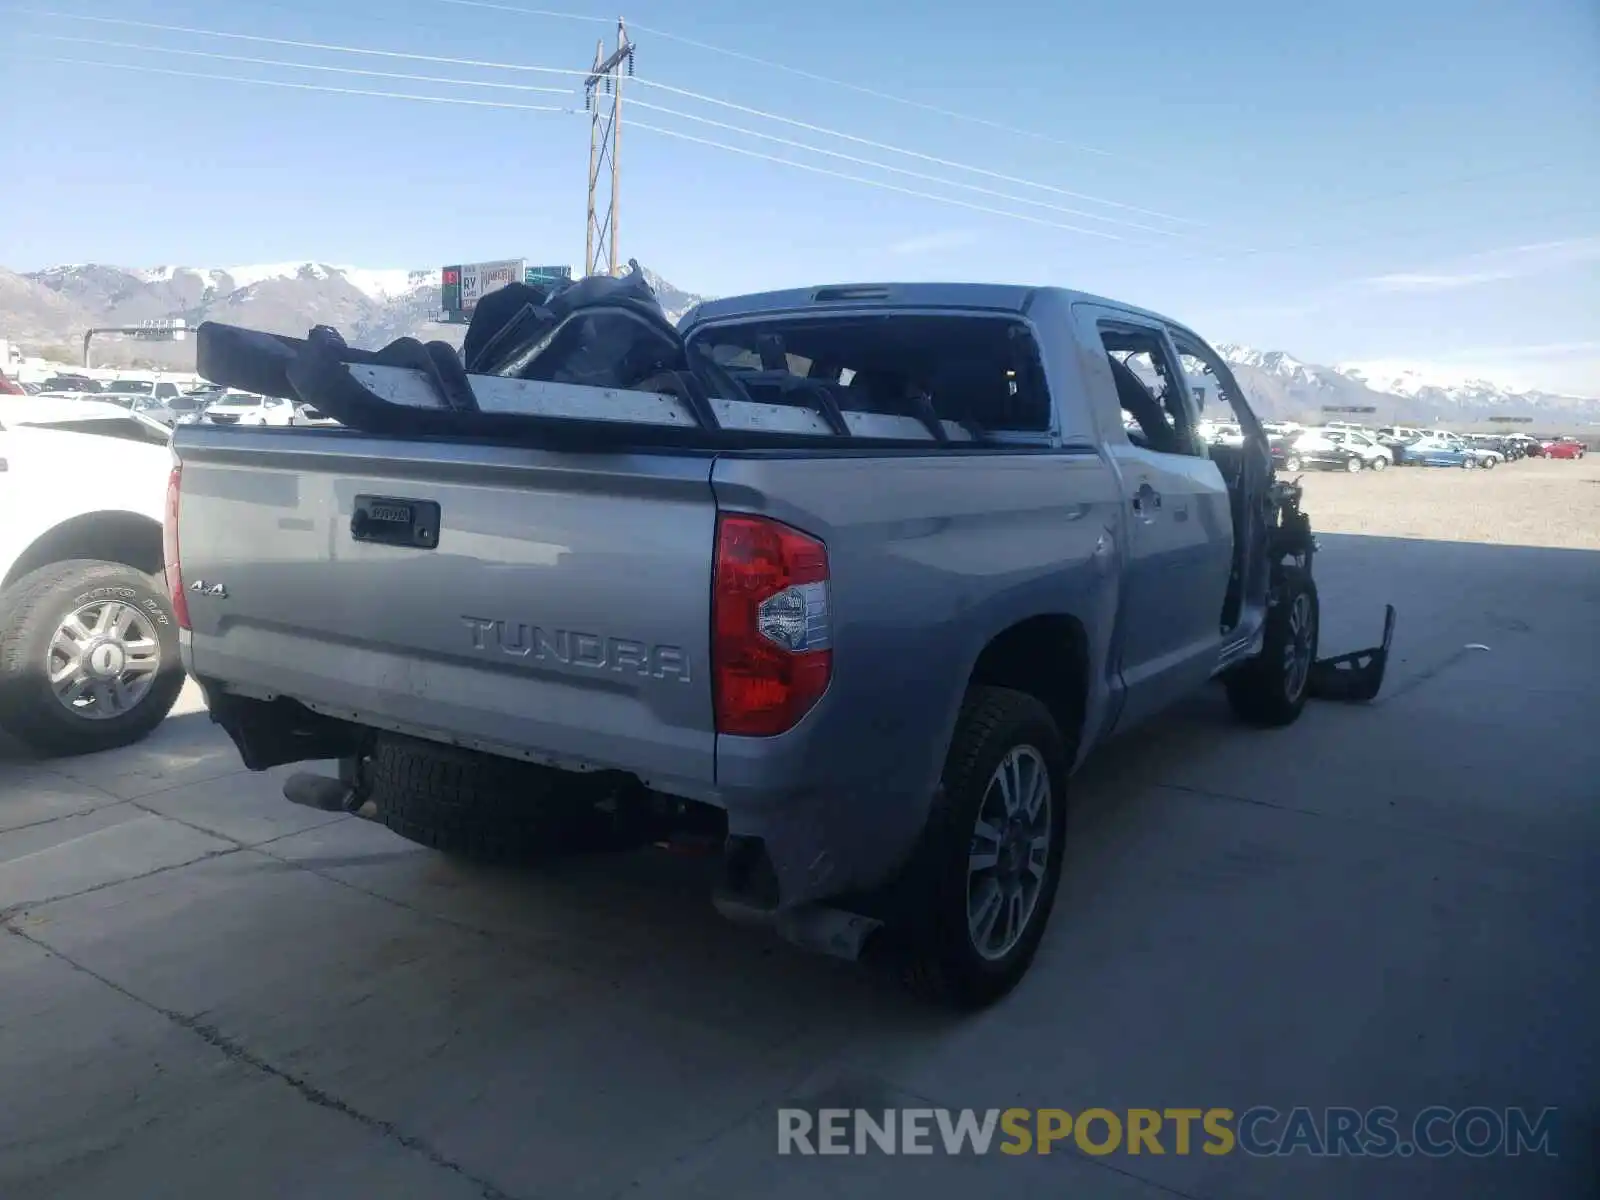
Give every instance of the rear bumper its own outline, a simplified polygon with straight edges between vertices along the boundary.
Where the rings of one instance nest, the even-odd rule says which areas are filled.
[[[749,917],[776,917],[811,903],[870,896],[897,879],[913,855],[928,818],[936,782],[905,758],[878,782],[865,773],[886,760],[856,757],[857,771],[844,769],[851,757],[818,753],[815,739],[792,735],[773,739],[720,738],[718,785],[682,780],[656,789],[725,811],[728,837],[727,871],[719,899]],[[320,706],[310,708],[289,699],[254,698],[233,693],[215,680],[197,675],[213,720],[229,734],[248,770],[259,771],[295,762],[331,759],[366,753],[375,732],[390,732],[442,741],[434,730]],[[461,747],[518,758],[511,748],[451,739]],[[188,634],[181,638],[185,667],[195,674]]]
[[[857,792],[796,791],[785,794],[739,794],[722,796],[728,822],[728,868],[719,900],[750,913],[780,914],[814,902],[843,902],[846,908],[874,907],[861,903],[894,882],[912,858],[928,818],[931,797],[898,791],[864,789]]]

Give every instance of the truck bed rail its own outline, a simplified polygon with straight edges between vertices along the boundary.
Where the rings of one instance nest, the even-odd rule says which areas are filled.
[[[641,441],[709,448],[784,447],[844,439],[861,448],[976,442],[974,429],[938,418],[843,409],[825,388],[797,380],[794,406],[709,395],[700,379],[688,371],[666,371],[650,380],[663,390],[633,390],[465,373],[452,347],[404,339],[379,352],[350,349],[332,329],[319,328],[302,340],[209,322],[197,329],[199,373],[223,385],[302,402],[365,433],[480,437],[550,446],[554,443]]]

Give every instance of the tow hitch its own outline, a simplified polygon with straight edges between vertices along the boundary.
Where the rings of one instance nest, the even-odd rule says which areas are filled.
[[[1385,623],[1381,646],[1319,660],[1312,665],[1308,682],[1309,694],[1317,699],[1351,703],[1369,702],[1376,697],[1382,686],[1395,627],[1396,611],[1392,605],[1386,605]]]

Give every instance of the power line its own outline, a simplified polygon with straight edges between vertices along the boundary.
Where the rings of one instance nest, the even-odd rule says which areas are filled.
[[[526,104],[340,87],[168,69],[139,64],[124,64],[68,57],[50,57],[42,60],[66,64],[232,83],[241,83],[337,94],[526,111],[581,115],[576,110],[559,106]],[[632,121],[629,127],[820,175],[991,215],[1114,241],[1122,241],[1117,235],[1056,222],[895,185],[755,151],[676,131]]]
[[[293,48],[462,66],[466,66],[574,77],[587,77],[590,73],[583,70],[505,63],[357,47],[180,26],[118,18],[63,13],[47,10],[16,9],[12,11],[51,18],[125,26],[160,31],[284,46]]]
[[[508,102],[337,87],[280,80],[269,80],[236,75],[220,75],[155,67],[139,64],[125,64],[67,57],[50,57],[43,60],[59,63],[197,79],[248,84],[328,93],[489,108],[576,115],[576,110],[564,106],[523,104]]]
[[[685,112],[681,110],[636,99],[630,102],[633,106],[730,132],[752,137],[842,161],[928,182],[936,183],[1004,200],[1170,237],[1180,236],[1167,230],[1102,215],[966,183],[850,155],[810,144]]]
[[[647,79],[640,79],[638,83],[675,95],[830,137],[882,151],[1016,185],[1040,190],[1110,207],[1183,224],[1200,225],[1197,221],[1005,174],[854,135]]]
[[[1201,225],[1190,219],[994,171],[862,137],[648,79],[634,79],[636,84],[704,103],[886,152],[1012,184],[1181,224]],[[42,16],[287,46],[296,48],[493,69],[585,77],[588,73],[567,69],[365,48],[235,33],[109,17],[95,17],[44,10],[16,10]]]
[[[577,115],[576,111],[561,106],[539,105],[350,88],[176,70],[137,64],[123,64],[60,56],[47,58],[43,61],[141,73],[328,93],[445,104]],[[865,178],[816,166],[638,122],[632,122],[629,127],[812,173],[982,213],[1111,240],[1122,240],[1115,235],[1068,225]]]
[[[958,181],[860,157],[635,99],[636,107],[858,165],[1003,200],[1168,237],[1178,236],[1167,230]],[[370,70],[186,49],[125,41],[29,33],[22,36],[45,40],[263,66],[468,87],[479,87],[515,91],[565,94],[565,88]]]
[[[739,60],[820,83],[845,89],[873,98],[1010,134],[1044,142],[1090,155],[1121,160],[1122,156],[1107,150],[1068,141],[985,118],[882,91],[857,83],[828,76],[744,52],[723,47],[635,22],[632,27],[639,32],[704,51]],[[605,19],[581,14],[526,8],[481,0],[440,0],[444,4],[531,16],[580,21],[598,21],[603,23]]]
[[[379,78],[536,93],[571,95],[570,89],[561,87],[463,79],[296,62],[102,39],[82,38],[58,35],[26,33],[21,36],[35,39],[200,58],[209,60]]]
[[[1022,214],[975,204],[954,198],[907,188],[777,156],[634,121],[628,126],[632,130],[641,130],[812,173],[970,210],[1115,241],[1123,240],[1117,235],[1075,227]]]

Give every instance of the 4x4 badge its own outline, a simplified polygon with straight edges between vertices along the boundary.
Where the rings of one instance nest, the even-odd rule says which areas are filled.
[[[203,595],[216,598],[227,598],[228,594],[226,587],[222,583],[207,584],[206,581],[197,579],[190,586],[189,591]]]

